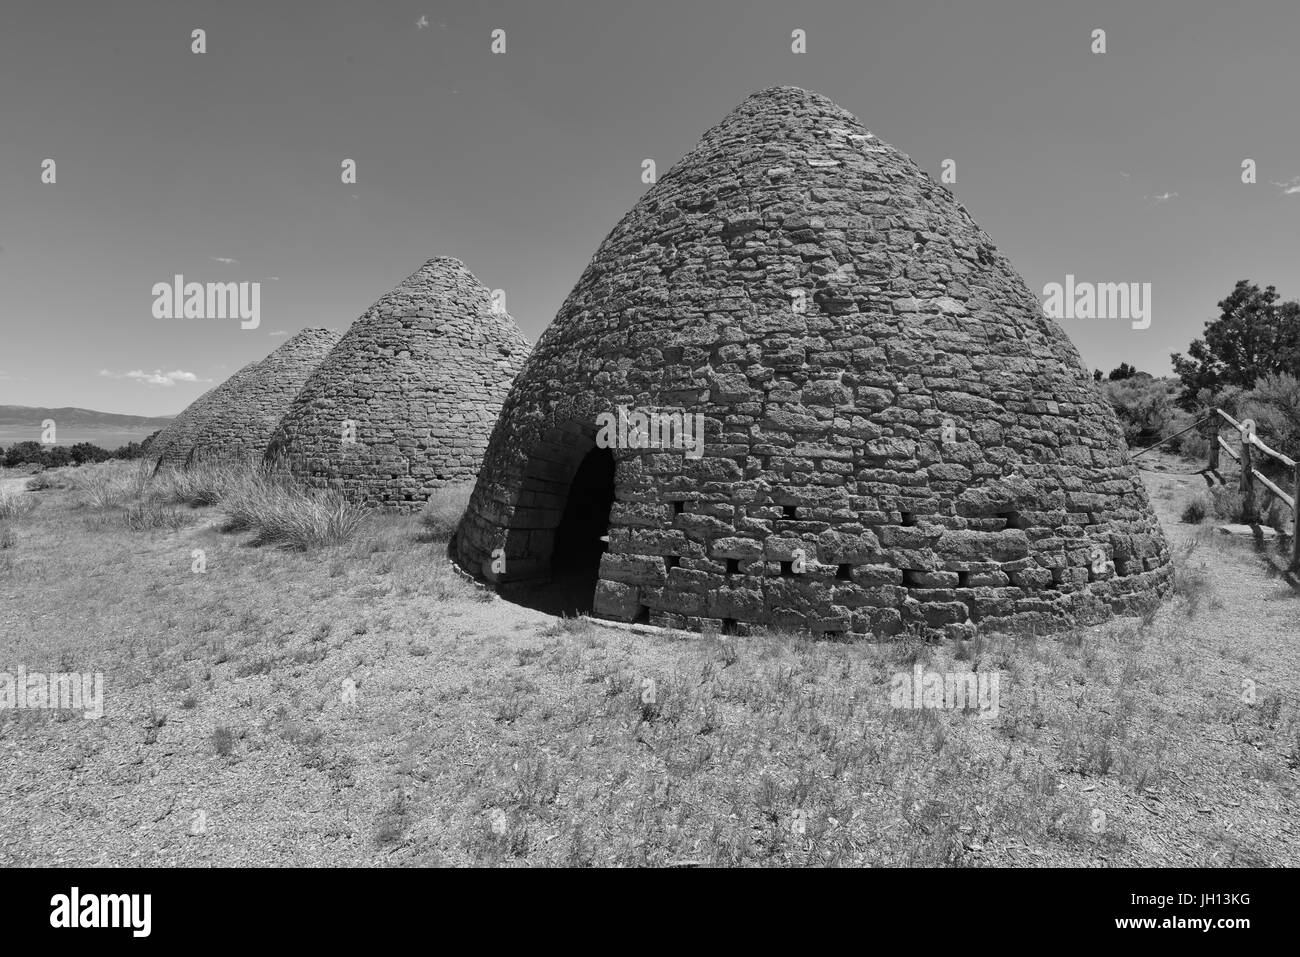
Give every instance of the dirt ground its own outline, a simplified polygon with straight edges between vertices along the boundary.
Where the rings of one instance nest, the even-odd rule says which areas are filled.
[[[1180,459],[1146,456],[1144,475],[1179,568],[1178,592],[1156,615],[1050,637],[988,638],[958,646],[814,643],[791,635],[731,638],[640,633],[523,609],[481,592],[449,568],[442,543],[421,541],[417,518],[370,518],[351,544],[301,553],[249,545],[247,535],[224,533],[219,509],[183,510],[172,529],[129,530],[120,507],[90,507],[70,488],[39,491],[36,510],[11,522],[12,542],[0,551],[0,671],[103,673],[105,715],[96,721],[69,710],[0,709],[0,865],[189,865],[1095,865],[1300,865],[1296,785],[1300,764],[1300,600],[1254,546],[1178,520],[1185,502],[1205,485]],[[891,682],[920,665],[928,671],[998,675],[998,712],[891,707]]]

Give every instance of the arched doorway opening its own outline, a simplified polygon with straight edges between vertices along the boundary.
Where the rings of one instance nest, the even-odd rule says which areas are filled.
[[[595,447],[586,454],[579,465],[570,484],[562,517],[556,529],[551,561],[551,582],[549,590],[557,606],[556,613],[583,614],[591,612],[601,557],[607,550],[607,537],[610,512],[614,499],[614,458],[610,449]]]

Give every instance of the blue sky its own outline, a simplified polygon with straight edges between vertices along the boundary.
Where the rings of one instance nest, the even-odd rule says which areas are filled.
[[[352,3],[154,2],[124,5],[7,1],[0,10],[0,374],[0,404],[79,406],[143,415],[174,414],[212,385],[306,326],[343,327],[430,256],[457,256],[489,287],[505,289],[508,307],[530,340],[542,332],[605,234],[642,193],[641,160],[653,157],[662,173],[751,91],[783,83],[827,94],[938,179],[943,159],[956,160],[954,193],[1036,291],[1071,274],[1081,281],[1152,283],[1153,325],[1142,331],[1118,321],[1062,320],[1089,365],[1110,369],[1122,360],[1162,375],[1240,277],[1276,285],[1284,298],[1300,298],[1300,145],[1293,43],[1300,34],[1300,3],[1251,0],[1230,6],[1198,0],[1064,4],[1029,2],[692,2]],[[154,319],[150,289],[179,272],[192,281],[261,281],[261,325]],[[342,159],[357,160],[358,183],[340,183]],[[207,30],[207,54],[190,53],[192,29]],[[1257,161],[1258,183],[1241,183],[1242,159]],[[807,53],[790,52],[791,30],[807,31]],[[492,55],[490,32],[506,30],[506,54]],[[43,159],[57,161],[57,183],[41,183]],[[1095,28],[1106,29],[1107,53],[1089,51]]]

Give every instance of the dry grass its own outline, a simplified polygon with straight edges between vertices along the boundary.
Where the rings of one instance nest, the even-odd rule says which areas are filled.
[[[255,531],[255,544],[302,550],[343,544],[352,539],[361,523],[362,512],[335,492],[306,493],[282,481],[252,472],[225,489],[219,506],[227,517],[226,531]]]
[[[444,542],[450,539],[467,507],[473,488],[473,483],[445,487],[432,493],[420,516],[423,539],[427,541]]]
[[[14,521],[24,519],[34,511],[38,504],[35,497],[18,492],[2,491],[0,495],[0,521]]]
[[[826,643],[778,632],[750,637],[649,635],[608,628],[587,618],[555,619],[482,595],[452,572],[418,517],[364,515],[348,544],[322,553],[248,547],[258,536],[221,534],[222,505],[191,510],[195,525],[130,536],[67,490],[53,492],[27,521],[4,588],[41,597],[39,616],[24,602],[0,602],[0,634],[9,635],[8,657],[32,670],[102,670],[107,678],[106,717],[94,723],[47,713],[0,713],[0,745],[16,746],[0,808],[10,839],[0,845],[0,864],[40,863],[97,847],[105,864],[865,865],[1211,865],[1300,863],[1291,831],[1300,759],[1300,669],[1285,638],[1294,634],[1295,599],[1261,580],[1256,557],[1178,523],[1173,489],[1154,495],[1175,548],[1180,596],[1148,620],[1127,619],[1057,637],[984,637],[958,645]],[[999,674],[1000,713],[892,707],[891,680],[917,666],[944,674]],[[202,837],[189,832],[191,815],[202,810],[210,824]],[[191,571],[194,551],[206,552],[207,572]]]

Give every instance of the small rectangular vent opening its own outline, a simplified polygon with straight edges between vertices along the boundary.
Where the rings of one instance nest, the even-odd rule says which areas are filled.
[[[838,565],[836,576],[837,579],[846,581],[852,579],[852,565],[847,563],[843,563]]]
[[[736,575],[740,573],[739,563],[739,559],[726,559],[726,573],[729,575]]]
[[[970,571],[958,571],[958,587],[963,588],[970,587]]]
[[[678,515],[683,514],[685,502],[679,500],[672,503],[674,515]]]
[[[793,561],[784,561],[780,563],[780,573],[782,577],[792,576],[795,574],[793,570]]]
[[[668,570],[679,567],[680,563],[680,556],[670,555],[664,557],[665,565]]]
[[[786,505],[782,507],[784,516],[786,519],[796,519],[797,517],[796,510],[797,512],[797,507],[792,505]]]
[[[737,623],[735,619],[727,618],[723,618],[721,622],[720,634],[725,635],[735,635]]]
[[[914,513],[908,512],[901,512],[901,525],[905,527],[912,527],[916,525],[916,518]]]

